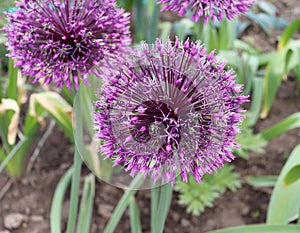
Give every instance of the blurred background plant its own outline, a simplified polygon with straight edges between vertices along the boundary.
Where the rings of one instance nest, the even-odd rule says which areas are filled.
[[[289,76],[295,78],[300,88],[300,40],[293,37],[300,27],[300,19],[290,22],[278,15],[277,9],[272,3],[265,1],[258,1],[251,11],[234,20],[203,24],[191,21],[189,17],[173,17],[172,21],[163,19],[160,9],[155,0],[118,0],[118,4],[132,14],[132,31],[135,44],[143,40],[152,44],[157,36],[164,40],[178,36],[181,41],[189,37],[193,40],[199,39],[203,41],[208,49],[208,52],[215,49],[220,59],[226,61],[228,68],[232,68],[236,71],[238,83],[244,84],[244,94],[251,96],[251,102],[246,106],[248,112],[241,126],[241,134],[237,137],[241,147],[234,151],[237,159],[248,160],[252,152],[263,154],[268,142],[290,130],[300,127],[300,112],[296,112],[276,124],[261,132],[256,132],[254,128],[260,118],[267,118],[280,85]],[[0,174],[5,168],[11,179],[22,179],[22,174],[28,172],[38,154],[38,150],[45,142],[56,123],[74,145],[72,118],[73,110],[72,105],[74,100],[73,95],[64,87],[60,95],[52,87],[46,88],[38,84],[33,85],[26,79],[6,56],[5,44],[6,39],[2,31],[0,31],[1,86],[0,91]],[[260,232],[300,232],[299,219],[300,200],[299,196],[300,188],[300,147],[298,144],[288,158],[279,176],[248,176],[246,183],[256,187],[274,187],[268,209],[266,225],[256,225],[212,231],[211,233]],[[94,208],[93,204],[97,194],[95,186],[96,180],[92,173],[84,175],[82,193],[79,194],[82,161],[75,161],[58,183],[53,198],[51,209],[51,233],[62,233],[61,214],[65,196],[70,185],[71,205],[66,233],[90,233],[91,221]],[[233,192],[244,185],[233,165],[227,165],[217,173],[205,176],[202,185],[196,184],[194,180],[189,178],[187,184],[177,180],[173,189],[178,193],[178,203],[186,207],[187,213],[198,216],[208,207],[213,208],[215,200],[228,190]],[[139,183],[134,180],[128,190],[124,190],[124,194],[117,205],[103,232],[113,232],[125,211],[129,209],[131,232],[142,232],[142,220],[135,196]],[[151,229],[153,233],[163,232],[164,224],[170,206],[173,190],[167,185],[162,192],[169,194],[164,197],[158,189],[151,190]],[[264,52],[259,51],[251,42],[242,40],[241,35],[254,23],[268,36],[273,28],[283,30],[278,42],[276,50]],[[14,4],[12,0],[0,1],[0,26],[6,25],[3,10],[9,10]],[[32,155],[29,164],[25,163],[30,147],[38,148]],[[88,164],[91,168],[95,159],[91,153]],[[41,140],[36,139],[42,134]],[[81,195],[81,202],[77,201]]]

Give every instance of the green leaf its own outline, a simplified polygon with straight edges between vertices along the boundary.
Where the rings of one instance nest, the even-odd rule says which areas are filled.
[[[164,43],[165,41],[166,43],[167,39],[171,36],[170,35],[172,28],[172,23],[168,22],[161,22],[159,25],[160,33],[160,37]]]
[[[85,178],[84,182],[84,186],[80,207],[78,220],[77,229],[77,233],[89,233],[91,224],[93,209],[94,198],[95,192],[95,178],[93,174],[91,174],[86,177]]]
[[[224,21],[223,19],[219,28],[219,34],[218,32],[219,40],[219,50],[228,50],[232,48],[233,46],[234,40],[235,40],[237,36],[236,27],[236,22],[235,20],[231,21],[224,19]]]
[[[280,122],[274,125],[268,129],[260,133],[261,137],[266,140],[268,141],[284,133],[289,130],[300,127],[300,111],[289,116]]]
[[[259,55],[259,52],[255,49],[249,44],[241,40],[237,39],[235,40],[234,41],[234,48],[238,50],[241,50],[248,53],[248,54],[255,55]]]
[[[239,156],[245,159],[249,158],[248,154],[250,150],[251,151],[258,153],[263,153],[264,151],[265,146],[267,145],[267,141],[259,134],[255,134],[254,135],[253,130],[250,126],[249,122],[251,122],[251,115],[249,114],[248,113],[242,122],[240,127],[241,129],[241,133],[237,135],[237,142],[240,144],[240,148],[234,150],[235,153]]]
[[[261,110],[263,94],[263,82],[264,82],[263,78],[262,78],[255,76],[252,81],[253,81],[253,92],[251,96],[252,100],[251,101],[251,105],[250,109],[251,117],[249,120],[249,125],[252,126],[256,123],[259,118],[259,115]]]
[[[296,146],[289,157],[280,174],[278,180],[272,193],[267,213],[267,224],[285,224],[295,219],[299,213],[300,203],[299,192],[300,194],[300,180],[286,187],[284,180],[287,175],[292,168],[296,166],[300,165],[300,145]]]
[[[204,25],[203,32],[203,41],[207,48],[207,51],[208,53],[215,49],[218,50],[219,50],[219,40],[216,28],[215,27],[211,22],[211,20]]]
[[[289,46],[285,46],[282,50],[279,50],[272,61],[268,65],[265,72],[264,93],[264,99],[262,112],[260,117],[265,118],[269,112],[277,92],[282,80],[292,69],[296,68],[299,64],[299,60],[300,40],[290,41]]]
[[[206,232],[209,233],[300,233],[300,226],[294,225],[272,225],[259,224],[255,225],[252,225],[235,227],[212,231]]]
[[[72,106],[63,99],[58,93],[54,92],[42,92],[40,93],[35,93],[31,95],[29,104],[30,110],[30,115],[38,121],[42,123],[44,118],[38,114],[37,108],[40,107],[50,115],[60,127],[72,143],[74,140],[73,133],[72,118],[72,114],[73,110]]]
[[[131,233],[142,233],[141,227],[140,216],[139,210],[136,202],[134,197],[132,195],[129,205],[130,222],[131,228]]]
[[[289,42],[294,34],[300,26],[300,18],[292,22],[284,31],[281,36],[281,38],[278,44],[278,51],[283,50],[283,49]]]
[[[11,160],[16,155],[18,151],[22,146],[24,144],[27,142],[28,138],[25,137],[21,139],[13,148],[10,152],[5,158],[0,165],[0,174],[3,170]],[[14,168],[15,167],[10,168],[13,170]]]
[[[207,207],[213,207],[213,201],[221,195],[228,189],[234,191],[241,186],[241,182],[238,179],[239,176],[238,173],[233,172],[234,166],[226,166],[220,170],[216,173],[204,175],[201,185],[196,182],[193,177],[189,176],[187,184],[183,182],[179,179],[177,179],[174,186],[174,189],[179,192],[179,204],[187,205],[187,212],[192,214],[196,216],[200,215],[205,209]]]
[[[13,99],[17,101],[18,97],[17,91],[18,91],[17,83],[18,77],[18,69],[14,67],[14,63],[12,59],[9,59],[8,68],[8,85],[6,91],[6,98],[8,98]]]
[[[174,25],[174,30],[180,41],[184,41],[188,35],[189,36],[191,34],[193,26],[194,26],[194,22],[189,19],[185,18],[184,18],[179,21],[180,22],[175,22]]]
[[[284,178],[284,186],[288,186],[296,182],[300,179],[300,165],[297,165],[290,169],[290,171],[288,172]]]
[[[270,35],[271,29],[273,26],[275,21],[275,17],[264,13],[259,13],[257,14],[251,11],[247,11],[249,12],[245,13],[245,16],[254,22],[258,24],[268,36]]]
[[[63,203],[65,193],[70,183],[74,169],[72,166],[63,176],[60,180],[55,190],[51,206],[50,217],[50,221],[51,233],[61,233],[61,214]]]
[[[246,178],[246,182],[251,185],[255,187],[271,187],[275,186],[276,182],[277,182],[278,178],[277,176],[261,176],[259,177],[249,176],[247,177]]]
[[[268,2],[264,1],[258,1],[258,7],[263,11],[269,14],[270,15],[275,16],[276,14],[277,9],[276,8],[274,5]]]
[[[261,115],[262,118],[265,118],[268,114],[270,110],[278,89],[281,83],[283,77],[285,73],[285,66],[284,68],[285,60],[285,54],[283,53],[277,53],[273,60],[269,63],[267,67],[265,72],[264,83],[264,92],[263,107]]]
[[[259,60],[259,66],[265,66],[273,59],[277,52],[275,51],[269,51],[271,52],[264,53],[257,55]]]

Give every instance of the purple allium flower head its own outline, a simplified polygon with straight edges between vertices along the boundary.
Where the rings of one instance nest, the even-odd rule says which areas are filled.
[[[35,77],[34,82],[42,78],[47,85],[52,81],[59,87],[65,85],[69,88],[73,85],[78,89],[79,78],[88,83],[87,75],[92,66],[104,58],[105,53],[113,53],[119,49],[131,43],[129,27],[129,14],[116,6],[115,0],[20,0],[17,4],[14,12],[6,13],[8,19],[8,23],[5,28],[8,39],[7,47],[10,52],[9,56],[15,60],[15,65],[21,67],[24,74]]]
[[[204,18],[204,22],[207,22],[210,18],[213,22],[216,18],[220,21],[223,19],[224,15],[230,20],[236,15],[247,12],[248,9],[254,4],[255,0],[159,0],[157,4],[165,4],[161,11],[173,10],[172,11],[177,11],[180,17],[186,14],[189,8],[193,13],[192,20],[197,21],[202,17]]]
[[[224,162],[230,162],[234,157],[230,149],[238,146],[235,138],[239,130],[237,125],[242,117],[240,105],[246,101],[248,97],[237,94],[242,91],[242,86],[235,83],[233,71],[224,69],[225,64],[217,61],[213,52],[207,55],[205,47],[199,42],[193,43],[188,40],[183,44],[177,41],[173,44],[169,39],[165,44],[159,38],[153,46],[143,43],[141,49],[135,49],[133,53],[119,59],[110,68],[102,69],[102,78],[107,81],[102,88],[98,99],[95,104],[94,121],[96,136],[101,142],[100,153],[114,160],[114,165],[122,165],[133,177],[136,173],[141,172],[153,178],[155,183],[160,177],[163,182],[169,182],[173,183],[177,174],[181,175],[183,181],[187,183],[187,174],[192,174],[197,182],[201,182],[202,176],[206,173],[211,173],[222,167]]]

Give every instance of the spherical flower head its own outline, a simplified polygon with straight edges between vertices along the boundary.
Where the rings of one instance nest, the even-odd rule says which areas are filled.
[[[232,20],[234,16],[239,14],[247,12],[250,7],[254,4],[255,0],[159,0],[157,4],[165,4],[161,11],[166,11],[170,10],[178,12],[179,16],[184,16],[189,8],[193,13],[192,20],[197,21],[202,17],[206,23],[210,18],[213,22],[216,18],[221,22],[224,16],[224,15],[230,20]]]
[[[23,74],[35,77],[34,82],[42,78],[47,85],[52,81],[59,87],[66,85],[69,89],[72,85],[77,89],[80,78],[84,83],[88,82],[87,75],[91,68],[105,57],[105,53],[114,53],[125,46],[129,45],[131,41],[129,27],[129,14],[116,6],[115,0],[20,0],[13,11],[6,13],[8,19],[8,23],[4,28],[8,38],[7,46],[10,53],[7,55],[15,60],[15,66],[21,66]]]
[[[129,55],[118,59],[115,63],[102,70],[101,78],[107,81],[102,88],[95,104],[94,117],[94,127],[96,131],[96,136],[101,142],[100,153],[113,160],[115,165],[121,165],[133,176],[139,172],[150,177],[156,182],[160,177],[162,182],[174,182],[177,175],[180,174],[183,181],[187,183],[187,175],[191,173],[200,184],[203,174],[211,173],[234,159],[231,149],[238,146],[236,142],[236,135],[239,131],[238,125],[242,117],[240,105],[246,101],[248,97],[237,94],[242,91],[242,86],[235,83],[235,76],[232,71],[224,69],[225,64],[217,61],[213,52],[207,55],[205,47],[199,42],[193,44],[188,40],[183,44],[176,40],[174,44],[169,40],[165,43],[158,39],[155,45],[142,44],[141,49],[136,49]]]

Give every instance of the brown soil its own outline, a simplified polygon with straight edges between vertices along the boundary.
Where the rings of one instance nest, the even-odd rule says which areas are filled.
[[[185,208],[177,203],[178,194],[174,192],[171,208],[166,221],[165,233],[200,233],[215,229],[253,223],[261,223],[265,221],[268,204],[272,188],[254,188],[245,182],[245,178],[249,175],[275,175],[279,173],[284,163],[285,155],[290,153],[300,140],[300,129],[295,129],[271,141],[267,146],[264,154],[257,154],[251,153],[249,160],[238,158],[233,163],[240,174],[243,186],[235,192],[228,191],[220,198],[215,201],[213,208],[208,208],[199,218],[185,213]],[[61,131],[56,128],[40,152],[40,156],[30,173],[25,175],[20,181],[15,182],[0,202],[0,232],[5,230],[4,225],[4,220],[10,213],[19,213],[23,215],[22,224],[13,230],[9,230],[9,233],[50,233],[50,227],[49,220],[51,202],[56,185],[66,170],[71,166],[73,158],[72,152],[73,148]],[[300,92],[294,79],[290,78],[281,86],[268,118],[257,123],[255,131],[260,132],[291,114],[300,110]],[[96,193],[91,233],[101,233],[119,199],[124,191],[98,180],[96,186]],[[150,191],[138,191],[137,200],[141,210],[143,232],[150,232]],[[127,211],[118,226],[116,232],[125,233],[130,232],[129,216]],[[69,202],[67,197],[63,207],[62,225],[64,230],[66,224]],[[0,187],[4,187],[10,178],[5,173],[0,175]],[[276,3],[285,16],[288,12],[284,4]],[[265,41],[265,36],[260,32],[259,42]],[[269,40],[268,45],[270,49],[275,47]],[[299,7],[296,1],[288,1],[294,3],[295,8]],[[87,174],[89,170],[85,167],[83,173]]]

